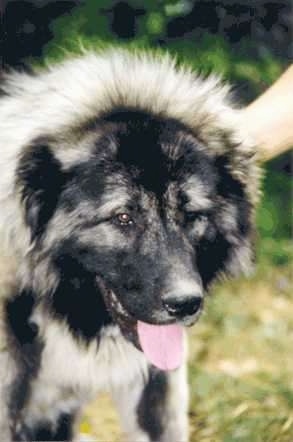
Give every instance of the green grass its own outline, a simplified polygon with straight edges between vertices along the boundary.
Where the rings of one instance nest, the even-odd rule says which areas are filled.
[[[234,442],[238,441],[249,442],[293,441],[293,380],[292,376],[293,366],[292,358],[293,338],[292,270],[289,264],[275,266],[261,263],[254,277],[249,280],[240,280],[220,285],[214,291],[207,303],[205,314],[198,325],[191,330],[190,343],[191,354],[190,367],[191,414],[192,441]]]

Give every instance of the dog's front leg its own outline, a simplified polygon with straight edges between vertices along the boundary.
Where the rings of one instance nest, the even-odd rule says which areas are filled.
[[[113,393],[115,402],[122,420],[122,425],[127,436],[128,442],[186,442],[188,439],[188,422],[187,418],[188,406],[188,396],[186,366],[185,363],[182,367],[174,371],[168,372],[162,371],[152,366],[148,367],[148,374],[147,378],[137,379],[127,387],[116,389]]]

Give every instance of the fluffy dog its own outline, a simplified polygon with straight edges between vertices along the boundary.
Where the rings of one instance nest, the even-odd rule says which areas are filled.
[[[257,198],[258,174],[253,148],[237,128],[237,114],[227,99],[228,89],[214,78],[202,79],[186,68],[178,68],[170,58],[117,50],[108,50],[97,54],[89,53],[36,74],[16,73],[4,77],[0,102],[0,237],[1,241],[0,280],[0,429],[2,440],[72,440],[76,421],[83,405],[103,388],[112,394],[129,440],[137,442],[149,441],[184,442],[188,439],[187,420],[188,396],[185,365],[186,351],[183,328],[197,320],[203,307],[204,294],[216,277],[224,273],[233,274],[250,269],[254,210]]]

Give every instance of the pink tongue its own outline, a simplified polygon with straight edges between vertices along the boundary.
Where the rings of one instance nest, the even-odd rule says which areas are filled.
[[[183,329],[178,325],[153,325],[138,321],[137,326],[138,334],[141,347],[150,362],[158,368],[164,370],[172,370],[177,368],[182,364],[183,356]]]

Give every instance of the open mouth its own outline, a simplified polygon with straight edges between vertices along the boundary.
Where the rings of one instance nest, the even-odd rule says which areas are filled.
[[[189,325],[188,321],[181,324],[175,323],[164,325],[151,324],[138,320],[128,313],[112,290],[107,288],[104,283],[99,277],[98,282],[100,287],[102,285],[106,305],[113,319],[119,326],[124,336],[134,344],[137,348],[143,352],[150,363],[158,368],[162,370],[174,370],[182,365],[184,354],[184,325]],[[195,319],[191,322],[194,323]]]

